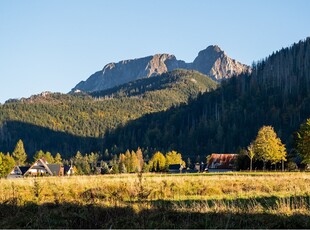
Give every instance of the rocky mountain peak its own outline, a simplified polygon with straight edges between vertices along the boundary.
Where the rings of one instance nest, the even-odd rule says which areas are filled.
[[[124,60],[117,63],[110,63],[104,66],[102,70],[95,73],[89,77],[86,81],[82,81],[73,88],[71,92],[78,90],[91,92],[103,90],[135,80],[154,76],[180,68],[185,69],[198,71],[209,76],[214,79],[219,81],[226,78],[229,78],[235,74],[239,74],[245,71],[249,71],[249,67],[238,62],[228,57],[224,51],[220,49],[220,47],[216,45],[212,45],[199,52],[193,63],[186,63],[182,60],[178,60],[174,55],[168,54],[157,54],[141,58],[135,59]]]
[[[250,67],[234,60],[227,56],[227,54],[216,45],[212,45],[199,52],[193,63],[193,69],[194,69],[202,73],[210,76],[214,79],[219,81],[220,80],[229,78],[233,76],[233,75],[237,75],[243,72],[250,71]]]
[[[215,53],[224,53],[224,51],[217,45],[211,45],[209,46],[205,49],[199,52],[200,53],[210,53],[208,54],[212,53],[210,54]]]

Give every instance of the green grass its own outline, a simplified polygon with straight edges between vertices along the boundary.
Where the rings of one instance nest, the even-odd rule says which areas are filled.
[[[0,180],[0,228],[125,228],[310,228],[310,173],[282,173],[276,172],[260,173],[242,173],[173,174],[144,174],[140,176],[133,174],[90,176],[31,178],[27,178],[11,180],[4,179]]]

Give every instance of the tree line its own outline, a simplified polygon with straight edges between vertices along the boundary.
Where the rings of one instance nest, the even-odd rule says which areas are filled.
[[[113,173],[113,174],[122,173],[151,172],[167,172],[170,164],[179,164],[185,167],[190,167],[190,159],[186,165],[182,158],[182,154],[175,151],[168,151],[165,155],[159,151],[155,152],[150,159],[146,156],[146,160],[140,147],[135,151],[127,150],[123,153],[113,155],[109,162],[101,160],[103,157],[97,153],[83,154],[78,151],[75,156],[68,160],[62,159],[61,154],[57,153],[54,157],[50,152],[37,151],[33,158],[33,162],[43,157],[49,163],[73,165],[76,174],[81,175]],[[275,165],[280,162],[284,165],[283,163],[288,160],[287,155],[287,151],[285,146],[277,135],[272,126],[264,126],[260,128],[256,137],[247,147],[239,152],[239,159],[244,160],[244,156],[248,157],[250,161],[248,170],[252,171],[253,167],[253,162],[258,161],[263,162],[263,170],[266,170],[266,163],[270,163],[271,165]],[[12,154],[8,153],[4,154],[0,152],[0,177],[8,175],[15,165],[25,165],[27,162],[27,155],[24,146],[23,141],[19,139]],[[301,158],[304,165],[310,164],[310,117],[306,122],[302,124],[296,134],[295,143],[296,150]],[[100,171],[96,170],[100,167]],[[294,163],[292,160],[290,163]]]

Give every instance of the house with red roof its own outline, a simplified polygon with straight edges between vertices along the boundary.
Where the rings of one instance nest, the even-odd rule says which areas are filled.
[[[212,153],[207,163],[206,169],[210,172],[222,172],[235,171],[235,167],[234,167],[236,159],[238,155],[239,154],[220,154]]]

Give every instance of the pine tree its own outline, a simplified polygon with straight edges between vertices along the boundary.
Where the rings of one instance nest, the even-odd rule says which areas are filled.
[[[298,151],[301,157],[302,157],[303,163],[308,164],[310,163],[310,118],[308,119],[307,119],[305,123],[301,124],[299,131],[298,130],[297,135],[296,146]]]
[[[97,164],[99,158],[99,154],[97,153],[95,153],[91,152],[91,153],[88,157],[88,161],[92,166],[92,170],[95,170],[95,168]]]
[[[44,155],[44,159],[48,162],[46,163],[53,164],[54,162],[54,158],[50,152],[46,152]]]
[[[45,154],[42,150],[38,150],[40,151],[37,151],[33,157],[34,161],[34,162],[38,160],[39,159],[40,159],[44,157],[45,159]]]
[[[24,165],[26,161],[27,157],[27,155],[24,148],[24,145],[21,139],[17,142],[17,143],[12,155],[17,165]]]
[[[62,158],[60,154],[61,153],[57,153],[55,156],[54,161],[56,164],[62,164]]]

